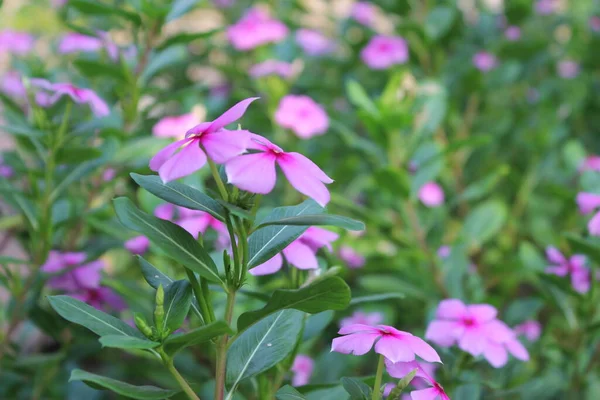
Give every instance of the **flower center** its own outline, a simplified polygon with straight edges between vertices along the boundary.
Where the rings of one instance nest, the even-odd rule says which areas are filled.
[[[463,318],[463,324],[468,327],[474,326],[475,324],[475,320],[471,317],[465,317],[467,318]]]

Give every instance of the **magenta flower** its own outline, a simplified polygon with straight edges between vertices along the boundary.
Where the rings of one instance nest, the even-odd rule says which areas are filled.
[[[130,239],[125,242],[124,247],[128,250],[133,254],[140,255],[144,254],[148,250],[150,243],[149,239],[145,236],[141,235]]]
[[[437,183],[433,182],[427,182],[419,189],[418,194],[419,199],[425,206],[430,207],[437,207],[443,204],[445,196],[442,188]]]
[[[376,7],[372,3],[365,1],[359,1],[352,6],[351,13],[351,17],[359,23],[368,27],[373,26],[376,16]]]
[[[402,379],[412,371],[416,369],[417,370],[415,376],[411,382],[414,386],[419,386],[420,390],[411,391],[410,395],[413,400],[451,400],[448,396],[441,385],[432,377],[433,373],[432,368],[430,368],[431,364],[426,364],[415,361],[407,362],[400,362],[394,363],[389,360],[385,361],[387,371],[389,375],[395,378]],[[415,382],[420,380],[426,383],[425,385],[415,384]],[[432,370],[428,374],[428,370]]]
[[[378,312],[367,313],[360,311],[355,311],[351,316],[344,318],[340,321],[340,327],[343,327],[356,324],[374,326],[379,324],[383,321],[384,317],[382,313]]]
[[[91,287],[76,293],[70,293],[70,296],[88,304],[98,309],[105,309],[107,306],[113,310],[120,311],[126,308],[126,305],[121,297],[116,294],[111,288],[105,287]]]
[[[295,36],[296,42],[302,49],[305,53],[311,56],[318,56],[331,53],[335,48],[335,42],[328,38],[318,31],[306,29],[299,29]]]
[[[557,7],[557,3],[556,0],[538,0],[535,4],[534,8],[536,13],[540,15],[549,15],[555,12]]]
[[[150,169],[158,172],[164,183],[189,175],[200,169],[206,162],[207,155],[215,162],[221,164],[246,151],[250,133],[245,130],[237,130],[233,131],[224,129],[225,126],[241,118],[249,105],[258,98],[248,98],[236,104],[212,122],[204,122],[188,130],[184,139],[175,142],[167,146],[157,153],[150,161]]]
[[[287,95],[281,99],[274,116],[276,122],[284,128],[288,128],[295,132],[297,136],[303,139],[307,139],[318,135],[322,135],[327,131],[329,124],[329,119],[323,107],[318,104],[308,96],[302,95]]]
[[[283,78],[290,78],[293,74],[293,67],[291,63],[275,60],[270,59],[255,65],[249,69],[249,75],[254,78],[258,78],[273,75],[277,75]]]
[[[48,100],[49,105],[56,103],[60,98],[66,95],[72,99],[75,103],[82,104],[88,104],[96,117],[103,117],[110,114],[110,110],[107,104],[91,89],[80,88],[68,83],[52,83],[44,79],[35,78],[30,80],[32,85],[52,93]]]
[[[349,268],[354,269],[363,267],[365,263],[365,257],[349,246],[343,245],[345,246],[341,246],[338,252],[339,258],[346,263]]]
[[[580,293],[584,293],[588,291],[590,287],[590,272],[586,265],[586,258],[582,255],[574,255],[569,258],[567,258],[556,248],[550,246],[546,248],[546,256],[551,265],[547,267],[544,272],[562,277],[570,275],[573,288]]]
[[[292,386],[303,386],[308,384],[314,368],[314,362],[308,355],[298,354],[295,358],[293,364],[291,368],[291,372],[293,373],[292,382]]]
[[[516,338],[516,334],[504,323],[496,319],[497,311],[493,306],[485,304],[466,305],[458,299],[448,299],[440,302],[436,314],[436,319],[429,324],[425,337],[443,347],[449,347],[457,343],[460,349],[476,356],[483,355],[493,367],[498,368],[506,364],[508,360],[508,353],[521,360],[529,360],[528,352]]]
[[[594,155],[593,155],[585,158],[585,159],[579,167],[579,171],[582,172],[590,170],[591,171],[595,171],[600,172],[600,156]]]
[[[581,192],[577,195],[576,199],[579,209],[582,214],[588,214],[599,208],[600,208],[600,195],[598,194],[585,192]],[[588,223],[588,230],[592,236],[600,236],[600,210],[592,218]]]
[[[3,76],[0,88],[7,95],[17,99],[21,99],[26,98],[27,93],[20,74],[15,71],[9,71]]]
[[[246,51],[268,43],[274,43],[282,41],[288,35],[288,29],[283,23],[270,17],[265,11],[257,8],[251,8],[246,13],[237,23],[229,27],[227,31],[228,41],[238,50]]]
[[[361,52],[361,58],[366,65],[371,69],[380,70],[387,69],[393,66],[407,62],[409,55],[408,46],[406,42],[402,37],[396,36],[385,36],[379,35],[372,38],[366,46]]]
[[[563,60],[558,63],[557,68],[558,74],[561,78],[568,79],[573,79],[578,76],[580,71],[580,67],[578,63],[574,61],[570,60]]]
[[[58,50],[60,54],[68,54],[78,52],[96,52],[100,50],[105,46],[102,40],[96,37],[82,34],[75,32],[65,34],[59,43]]]
[[[325,206],[330,201],[330,195],[325,185],[334,182],[319,167],[306,157],[296,152],[285,152],[279,147],[259,135],[251,134],[251,139],[248,147],[260,152],[239,156],[226,163],[226,172],[228,179],[228,183],[235,185],[239,188],[253,193],[266,194],[272,191],[276,182],[276,173],[275,164],[279,165],[291,185],[302,194],[312,198],[321,206]]]
[[[541,325],[538,321],[532,320],[528,320],[514,327],[513,330],[517,335],[522,335],[526,337],[530,342],[534,342],[538,340],[541,335]]]
[[[28,53],[33,49],[34,43],[34,37],[28,33],[15,31],[11,30],[5,30],[0,32],[0,53],[12,53],[18,55],[24,55]]]
[[[508,27],[507,27],[504,33],[506,38],[510,41],[518,41],[521,37],[521,29],[517,26],[510,26]]]
[[[152,134],[157,137],[172,137],[180,139],[184,138],[186,132],[202,122],[200,120],[194,113],[188,113],[183,115],[162,117],[153,127]]]
[[[442,258],[442,259],[446,258],[450,255],[451,251],[451,247],[447,245],[443,245],[438,248],[437,253],[438,257]]]
[[[594,32],[600,32],[600,17],[596,16],[593,16],[589,18],[589,23],[588,21],[591,30]]]
[[[316,255],[319,249],[324,247],[331,251],[331,243],[339,238],[338,234],[319,227],[310,227],[297,239],[288,245],[282,252],[289,264],[299,269],[305,270],[310,269],[318,269],[318,261]],[[277,254],[269,260],[249,270],[251,274],[256,276],[272,274],[280,270],[283,264],[283,259],[281,254]]]
[[[496,56],[490,53],[482,51],[475,54],[472,59],[473,65],[479,70],[483,72],[488,72],[495,68],[498,64]]]
[[[111,181],[116,177],[117,171],[113,168],[107,168],[103,171],[102,176],[103,181],[107,182]]]

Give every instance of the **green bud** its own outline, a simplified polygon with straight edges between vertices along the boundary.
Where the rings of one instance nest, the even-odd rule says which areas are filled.
[[[163,331],[165,311],[164,313],[164,290],[162,284],[157,288],[155,302],[154,319],[155,325],[159,335],[162,335]]]
[[[154,337],[152,329],[148,324],[143,315],[139,313],[134,313],[134,321],[136,326],[140,331],[145,336],[150,339]]]

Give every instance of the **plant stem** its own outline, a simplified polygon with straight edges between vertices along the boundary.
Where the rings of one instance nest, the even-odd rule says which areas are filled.
[[[215,377],[216,381],[215,393],[214,400],[223,400],[225,391],[226,356],[228,339],[228,335],[224,334],[221,338],[217,346],[217,354],[216,373]],[[236,293],[234,290],[230,289],[227,294],[227,302],[225,314],[225,319],[228,325],[230,324],[232,319]]]
[[[381,398],[381,388],[382,378],[384,367],[384,356],[379,354],[379,358],[378,362],[376,375],[372,393],[372,400],[380,400]]]
[[[164,352],[160,354],[163,359],[164,364],[171,374],[176,380],[182,389],[190,400],[201,400],[195,393],[184,378],[180,374],[175,367],[172,359],[167,356]]]
[[[237,281],[241,275],[241,265],[237,245],[235,232],[231,221],[231,217],[230,213],[226,210],[225,220],[231,243],[233,256],[233,262],[234,266],[233,270],[234,272],[232,280],[233,282],[227,282],[228,285],[234,285],[237,289],[240,285],[240,282]]]
[[[193,291],[196,298],[198,302],[200,309],[202,315],[203,323],[206,324],[213,322],[210,318],[210,313],[207,302],[198,280],[195,275],[190,269],[184,268]]]
[[[210,157],[207,156],[207,159],[211,172],[216,183],[220,193],[223,200],[228,201],[228,193],[226,188],[221,178],[218,170],[216,164],[212,161]]]

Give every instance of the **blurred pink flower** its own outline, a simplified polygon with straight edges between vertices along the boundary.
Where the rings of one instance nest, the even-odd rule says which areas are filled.
[[[430,207],[437,207],[443,204],[445,196],[442,188],[437,183],[433,182],[427,182],[419,189],[418,194],[419,199],[425,206]]]
[[[301,193],[312,198],[321,206],[325,206],[330,201],[330,195],[325,185],[334,182],[319,167],[306,157],[296,152],[286,152],[265,138],[251,133],[248,148],[260,151],[259,152],[240,156],[228,161],[225,168],[229,183],[234,185],[241,189],[254,193],[266,194],[272,191],[276,182],[276,173],[275,164],[279,165],[291,185]]]
[[[375,21],[376,13],[376,7],[372,3],[365,1],[359,1],[354,4],[351,11],[351,17],[359,23],[369,27],[373,25]]]
[[[8,95],[17,99],[24,99],[27,95],[26,89],[22,81],[21,75],[16,71],[9,71],[2,77],[1,88],[2,92]]]
[[[496,319],[497,311],[493,306],[485,304],[466,305],[458,299],[448,299],[440,302],[436,314],[436,319],[429,324],[425,337],[443,347],[449,347],[457,343],[460,349],[474,356],[483,355],[493,367],[498,368],[504,366],[508,360],[508,352],[518,359],[525,361],[529,359],[529,355],[526,349],[516,338],[516,334],[504,323]]]
[[[576,202],[581,213],[586,214],[592,213],[595,209],[600,208],[600,194],[591,193],[587,192],[579,192],[576,198]]]
[[[305,139],[324,134],[327,130],[329,125],[329,119],[323,107],[318,104],[308,96],[302,95],[286,95],[281,100],[274,116],[276,123],[295,132],[298,137]]]
[[[590,287],[590,271],[586,266],[586,258],[582,255],[574,255],[567,259],[559,250],[551,246],[546,248],[546,256],[551,265],[547,267],[544,272],[562,277],[570,275],[573,288],[580,293],[584,293],[588,291]]]
[[[396,384],[394,383],[386,383],[383,390],[383,397],[386,398],[390,395],[391,391],[396,387]],[[405,400],[402,398],[401,396],[401,400]],[[403,396],[405,396],[404,394]]]
[[[365,257],[349,246],[344,245],[339,248],[338,254],[340,259],[345,262],[348,267],[354,269],[363,267],[365,263]]]
[[[554,13],[556,10],[557,3],[556,0],[537,0],[534,7],[536,12],[540,15],[548,15]]]
[[[412,383],[418,380],[425,382],[425,386],[420,384],[416,385],[420,390],[412,391],[410,396],[414,400],[434,400],[438,399],[445,400],[450,400],[450,399],[440,384],[436,382],[432,375],[434,365],[416,361],[406,362],[398,362],[394,363],[387,359],[385,363],[388,374],[393,377],[398,379],[402,379],[411,372],[416,369],[415,378],[410,382]]]
[[[303,386],[308,384],[314,368],[314,362],[308,355],[298,354],[295,358],[292,366],[290,370],[293,374],[292,381],[292,386]]]
[[[246,130],[226,130],[225,126],[237,120],[243,116],[247,108],[256,98],[248,98],[236,104],[212,122],[204,122],[188,130],[184,139],[176,141],[159,151],[149,162],[150,170],[157,171],[164,183],[189,175],[198,170],[205,164],[207,155],[215,162],[221,164],[246,151],[250,133]]]
[[[292,76],[293,72],[292,64],[287,62],[271,59],[261,62],[263,63],[256,64],[249,69],[249,75],[254,78],[258,78],[271,75],[277,75],[283,78],[289,78]]]
[[[21,32],[10,30],[0,31],[0,53],[12,53],[18,55],[24,55],[28,53],[33,49],[34,43],[34,37],[30,34],[25,32]]]
[[[12,167],[8,165],[5,164],[4,161],[2,154],[0,154],[0,177],[6,178],[10,178],[14,175],[14,171]]]
[[[473,65],[479,70],[483,72],[488,72],[493,69],[497,66],[497,61],[496,56],[490,53],[482,51],[475,54],[472,59]]]
[[[146,236],[140,235],[130,239],[125,242],[124,247],[128,250],[133,254],[138,255],[144,254],[148,249],[150,242]]]
[[[288,28],[281,22],[272,18],[264,11],[257,8],[251,8],[245,14],[237,23],[229,27],[227,31],[228,38],[233,47],[241,51],[249,50],[268,43],[273,43],[281,41],[288,35]]]
[[[152,134],[157,137],[171,137],[181,139],[185,137],[185,133],[192,128],[201,123],[201,121],[193,112],[176,116],[166,116],[159,120],[153,127]]]
[[[568,79],[572,79],[578,76],[580,71],[580,67],[578,63],[574,61],[570,60],[562,60],[557,64],[557,68],[558,74],[561,78]]]
[[[580,166],[579,169],[580,172],[591,170],[591,171],[595,171],[600,172],[600,156],[593,155],[585,158],[585,159]]]
[[[379,35],[372,38],[366,46],[361,52],[361,58],[369,68],[379,70],[386,69],[394,65],[403,64],[408,60],[409,54],[407,42],[402,37],[396,36],[385,36]]]
[[[438,257],[443,258],[441,259],[446,258],[450,255],[451,251],[451,247],[447,245],[443,245],[438,248],[437,253]]]
[[[224,249],[229,246],[230,240],[226,224],[205,212],[197,210],[193,210],[182,207],[177,207],[179,215],[179,219],[174,222],[187,231],[196,239],[199,237],[199,234],[205,234],[208,228],[212,228],[217,234],[217,245],[220,250]]]
[[[79,52],[97,52],[105,46],[101,38],[86,35],[76,32],[71,32],[64,35],[59,44],[58,49],[59,53],[64,54]]]
[[[318,262],[316,254],[320,248],[325,247],[331,252],[331,243],[339,238],[338,234],[319,227],[310,227],[297,239],[288,245],[282,252],[289,264],[299,269],[305,270],[308,269],[318,269]],[[277,254],[272,258],[248,271],[252,274],[256,276],[271,274],[280,270],[283,264],[283,260],[281,254]]]
[[[590,29],[594,32],[600,32],[600,17],[596,16],[593,16],[589,18],[589,23]]]
[[[103,172],[102,177],[103,181],[107,182],[112,180],[115,178],[117,171],[113,168],[106,168]]]
[[[154,211],[154,215],[158,218],[171,221],[173,220],[175,212],[175,207],[173,204],[167,203],[166,204],[162,204],[156,207]]]
[[[334,351],[345,354],[364,355],[375,345],[375,352],[382,355],[392,362],[406,362],[415,360],[415,354],[429,362],[441,362],[439,356],[435,350],[423,340],[407,332],[400,331],[390,326],[382,325],[372,326],[360,324],[355,324],[342,327],[337,333],[343,336],[333,339],[331,351]]]
[[[331,53],[335,48],[335,42],[318,31],[306,29],[299,29],[295,34],[296,41],[305,53],[311,56],[317,56]]]
[[[517,26],[511,26],[507,27],[504,33],[506,38],[511,41],[516,41],[520,39],[521,37],[521,29]]]
[[[384,317],[382,313],[378,312],[367,313],[360,311],[355,311],[351,316],[344,318],[340,322],[340,327],[343,327],[357,324],[373,326],[377,325],[383,322]]]
[[[518,335],[524,335],[530,342],[534,342],[538,340],[541,334],[541,324],[534,320],[528,320],[518,325],[513,328],[514,332]]]
[[[80,88],[68,83],[52,83],[44,79],[34,78],[30,80],[32,85],[52,93],[48,100],[49,104],[52,105],[65,95],[69,97],[76,103],[89,105],[94,115],[98,117],[103,117],[110,114],[110,110],[107,104],[91,89]]]
[[[125,309],[126,305],[121,297],[116,294],[111,288],[105,287],[91,287],[75,293],[70,293],[70,296],[88,304],[98,309],[104,309],[107,307],[119,311]]]

